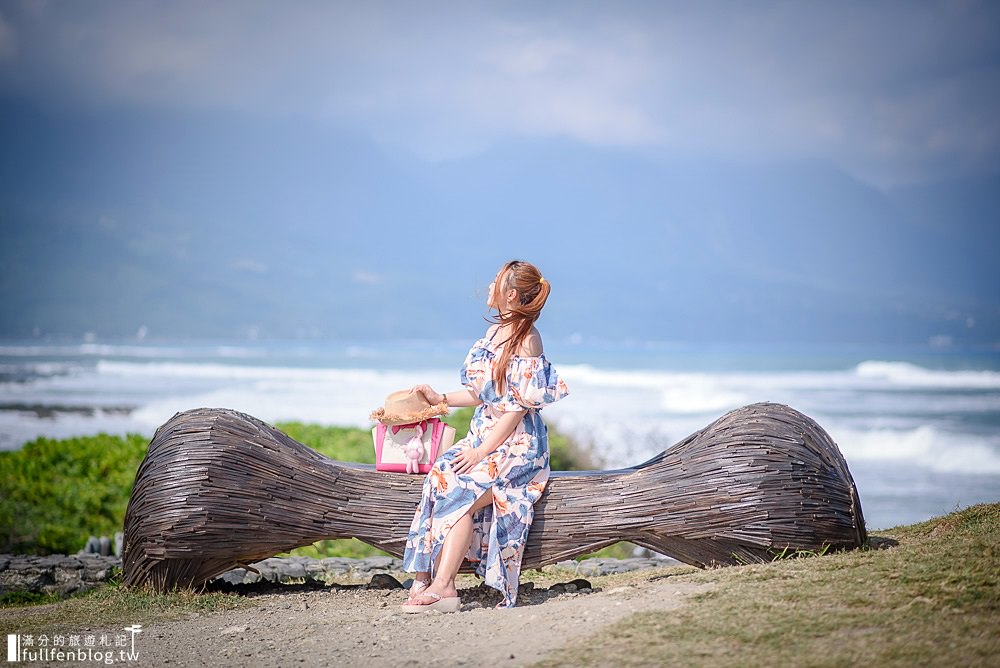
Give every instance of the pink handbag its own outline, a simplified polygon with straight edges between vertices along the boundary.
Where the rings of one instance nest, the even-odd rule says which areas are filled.
[[[390,472],[428,473],[440,453],[446,451],[454,442],[456,430],[436,417],[421,422],[389,426],[379,423],[372,429],[376,458],[376,470]]]

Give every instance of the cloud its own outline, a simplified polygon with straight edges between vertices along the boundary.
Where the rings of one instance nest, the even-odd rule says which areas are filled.
[[[0,57],[18,34],[18,65],[0,63],[0,94],[28,96],[58,108],[147,108],[319,118],[403,146],[434,160],[459,156],[514,137],[553,137],[660,152],[755,158],[816,157],[830,160],[874,181],[887,184],[962,171],[996,169],[1000,152],[1000,10],[991,2],[814,4],[774,2],[744,6],[709,3],[544,4],[442,3],[433,10],[403,3],[171,3],[57,4],[10,12],[10,23],[0,23]]]
[[[360,285],[378,285],[384,282],[384,277],[380,274],[373,272],[360,270],[352,273],[351,276],[351,282]]]
[[[0,62],[13,59],[17,52],[17,39],[13,28],[10,24],[0,12]]]
[[[231,260],[230,267],[239,271],[257,274],[267,274],[270,266],[266,263],[249,257],[242,257]]]

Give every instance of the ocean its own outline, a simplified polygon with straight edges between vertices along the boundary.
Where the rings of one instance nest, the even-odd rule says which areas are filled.
[[[839,444],[855,479],[870,530],[919,521],[979,502],[1000,502],[1000,349],[966,350],[933,347],[708,345],[653,342],[586,342],[578,338],[546,342],[546,354],[570,386],[570,396],[542,412],[549,424],[579,440],[608,468],[638,464],[734,408],[763,400],[787,404],[815,418]],[[457,390],[459,369],[469,341],[395,341],[391,342],[39,343],[19,342],[0,344],[0,450],[14,450],[33,438],[135,432],[148,436],[178,411],[204,406],[233,408],[269,422],[290,420],[363,427],[371,426],[367,416],[390,391],[425,382],[441,390]]]

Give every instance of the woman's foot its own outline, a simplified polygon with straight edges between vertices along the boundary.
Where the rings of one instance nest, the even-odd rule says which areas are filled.
[[[425,587],[417,593],[413,593],[413,587],[417,586],[415,579],[414,584],[411,588],[411,595],[405,605],[406,607],[417,606],[433,606],[440,608],[445,601],[455,601],[459,600],[457,590],[453,585],[445,586],[438,585],[433,583]]]
[[[461,608],[461,602],[459,596],[444,598],[434,593],[423,592],[415,600],[407,602],[401,606],[402,611],[406,613],[418,613],[436,611],[450,613],[458,612]]]
[[[410,603],[425,590],[430,584],[430,579],[425,580],[414,578],[411,586],[408,591],[408,603]]]

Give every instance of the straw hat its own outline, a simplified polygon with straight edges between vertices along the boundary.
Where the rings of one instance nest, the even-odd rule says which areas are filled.
[[[386,397],[384,406],[373,411],[369,417],[386,425],[408,424],[422,421],[448,413],[448,407],[446,402],[442,402],[436,405],[431,405],[422,394],[411,389],[395,391]]]

